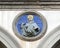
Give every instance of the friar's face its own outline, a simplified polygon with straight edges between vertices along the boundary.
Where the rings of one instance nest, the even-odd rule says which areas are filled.
[[[33,15],[28,15],[28,19],[29,21],[33,20]]]

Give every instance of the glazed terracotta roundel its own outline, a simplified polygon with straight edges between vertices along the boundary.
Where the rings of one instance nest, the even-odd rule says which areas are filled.
[[[24,13],[19,13],[21,14],[17,15],[13,22],[13,26],[12,24],[13,28],[14,33],[18,36],[16,37],[18,37],[23,40],[28,41],[32,41],[40,39],[46,32],[47,28],[47,24],[46,20],[43,15],[39,14],[41,13],[33,12],[22,12]]]

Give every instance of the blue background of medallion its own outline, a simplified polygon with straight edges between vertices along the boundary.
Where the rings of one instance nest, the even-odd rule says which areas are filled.
[[[21,36],[23,32],[22,32],[21,28],[20,28],[22,23],[27,23],[28,22],[28,18],[26,17],[30,14],[23,14],[25,15],[21,15],[18,19],[16,23],[16,28],[20,35],[21,33]],[[40,17],[41,16],[39,16],[35,14],[33,14],[34,18],[33,19],[36,24],[37,22],[37,24],[40,28],[40,32],[36,34],[39,34],[41,32],[43,28],[43,23]]]

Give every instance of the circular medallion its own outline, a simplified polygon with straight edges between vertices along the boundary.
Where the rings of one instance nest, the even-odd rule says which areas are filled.
[[[21,47],[16,39],[10,34],[6,31],[4,29],[0,28],[0,48],[21,48]]]
[[[34,41],[40,39],[46,32],[47,28],[47,24],[46,19],[43,17],[44,16],[39,13],[33,12],[22,12],[24,13],[20,14],[17,16],[16,17],[13,22],[13,26],[12,24],[13,28],[13,30],[18,37],[24,40],[29,41]]]

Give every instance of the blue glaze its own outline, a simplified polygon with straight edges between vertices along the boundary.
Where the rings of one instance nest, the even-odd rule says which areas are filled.
[[[21,16],[18,18],[18,20],[16,24],[16,28],[20,35],[21,34],[22,35],[23,31],[22,33],[21,26],[22,23],[27,23],[28,22],[28,18],[26,17],[30,14],[25,14]],[[34,18],[33,19],[36,24],[37,22],[37,24],[40,28],[40,32],[38,34],[42,31],[43,27],[43,23],[39,16],[35,14],[33,14]]]

